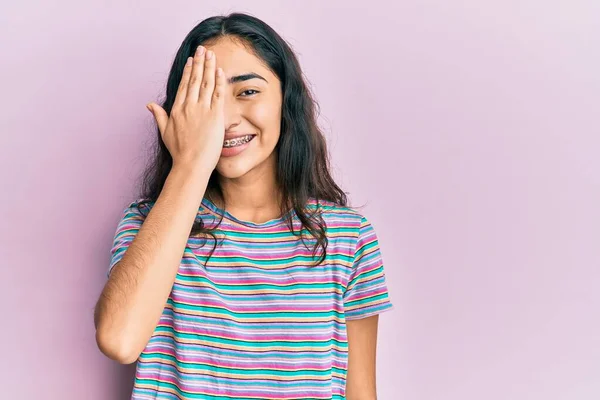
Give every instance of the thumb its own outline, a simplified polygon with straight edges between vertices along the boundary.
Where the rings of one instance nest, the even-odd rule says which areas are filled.
[[[168,120],[168,116],[166,112],[163,108],[159,106],[154,103],[150,103],[146,105],[146,106],[151,113],[152,113],[155,118],[160,132],[163,134],[165,130]]]

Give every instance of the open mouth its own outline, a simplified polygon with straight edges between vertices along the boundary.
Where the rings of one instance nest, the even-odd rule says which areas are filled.
[[[225,148],[230,148],[240,146],[249,142],[257,135],[253,135],[251,134],[245,136],[239,137],[224,141],[223,146]]]

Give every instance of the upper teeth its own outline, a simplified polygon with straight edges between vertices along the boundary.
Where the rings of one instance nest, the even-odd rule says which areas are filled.
[[[252,135],[248,135],[240,137],[239,137],[227,140],[224,141],[224,146],[228,146],[238,144],[241,142],[247,141],[251,139],[254,136]]]

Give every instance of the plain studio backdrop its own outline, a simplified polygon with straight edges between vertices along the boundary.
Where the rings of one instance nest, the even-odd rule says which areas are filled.
[[[201,20],[214,14],[244,10],[266,21],[292,45],[321,107],[320,123],[327,137],[336,178],[378,231],[394,311],[381,315],[377,364],[378,393],[381,400],[588,400],[600,398],[600,73],[600,3],[595,0],[325,1],[150,1],[114,1],[4,2],[0,12],[1,163],[0,244],[2,326],[0,330],[2,399],[127,399],[132,388],[133,366],[122,366],[101,355],[94,340],[93,307],[106,279],[111,242],[124,206],[135,197],[137,178],[145,161],[154,123],[144,104],[161,99],[171,62],[184,36]]]

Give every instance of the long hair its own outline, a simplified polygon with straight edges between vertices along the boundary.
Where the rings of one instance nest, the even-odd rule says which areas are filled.
[[[280,137],[274,151],[278,152],[276,178],[282,196],[281,215],[286,215],[286,221],[292,233],[304,239],[301,233],[304,227],[316,239],[313,251],[313,258],[319,247],[323,250],[316,266],[325,260],[327,247],[326,226],[318,206],[309,214],[305,208],[309,197],[315,198],[318,204],[321,199],[346,207],[348,202],[346,194],[335,182],[330,173],[329,157],[324,136],[317,124],[318,105],[312,96],[303,78],[303,73],[296,56],[290,47],[269,25],[257,18],[243,13],[233,13],[226,16],[215,16],[203,20],[187,35],[176,54],[168,78],[166,94],[162,107],[170,115],[187,58],[192,56],[199,45],[211,44],[224,37],[230,37],[251,48],[256,56],[262,59],[281,82],[282,102]],[[140,203],[156,202],[172,166],[172,159],[157,127],[154,152],[143,174]],[[204,225],[201,219],[196,219],[192,227],[190,236],[211,235],[215,240],[213,253],[217,242],[214,232],[222,220],[222,214],[218,224],[209,228]],[[215,168],[210,177],[206,191],[223,197]],[[298,235],[294,230],[291,209],[295,212],[302,225]]]

